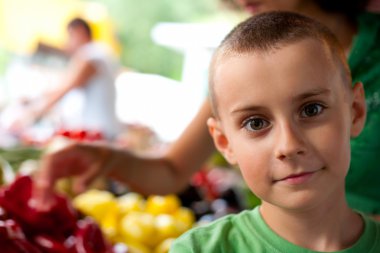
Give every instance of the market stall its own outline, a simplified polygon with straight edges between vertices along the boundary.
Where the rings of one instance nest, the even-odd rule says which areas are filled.
[[[15,148],[4,148],[0,150],[1,164],[1,175],[0,200],[1,214],[0,230],[4,239],[0,240],[0,245],[8,245],[10,252],[23,252],[26,247],[28,252],[52,253],[59,252],[113,252],[117,253],[126,252],[160,253],[167,252],[173,240],[191,228],[207,223],[230,213],[238,212],[249,205],[257,204],[257,199],[249,198],[237,170],[224,168],[224,162],[218,154],[199,172],[193,176],[187,189],[178,195],[150,195],[144,196],[138,193],[130,191],[127,186],[107,179],[101,179],[85,192],[75,196],[70,190],[70,179],[62,179],[57,183],[55,192],[56,204],[47,211],[35,210],[31,201],[34,174],[38,171],[38,164],[42,155],[48,152],[55,151],[71,142],[100,141],[86,132],[77,133],[61,132],[43,145],[26,145]],[[148,136],[154,140],[154,134],[146,129],[142,130],[137,127],[134,141],[140,145],[130,145],[129,148],[134,147],[136,152],[148,154],[157,150],[158,141],[147,141]],[[63,220],[65,225],[61,225]]]

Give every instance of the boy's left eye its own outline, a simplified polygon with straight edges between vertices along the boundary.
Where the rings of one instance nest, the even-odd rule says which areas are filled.
[[[303,107],[301,113],[301,117],[312,117],[320,114],[326,108],[322,105],[317,103],[311,103],[313,104],[309,104]]]

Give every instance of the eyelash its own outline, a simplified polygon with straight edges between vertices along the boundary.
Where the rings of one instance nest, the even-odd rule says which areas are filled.
[[[249,124],[255,120],[261,120],[262,123],[263,121],[265,125],[266,122],[267,126],[266,127],[270,125],[270,122],[269,121],[259,117],[255,116],[251,117],[250,117],[246,119],[242,122],[242,127],[246,129],[247,131],[252,132],[256,132],[260,131],[265,128],[264,127],[260,129],[256,130],[251,128]],[[249,129],[250,128],[252,129]]]
[[[324,112],[324,111],[327,107],[324,105],[320,103],[314,102],[310,103],[309,103],[305,105],[301,108],[300,114],[301,118],[308,118],[317,116]],[[317,106],[318,108],[318,110],[316,114],[310,116],[306,115],[302,115],[308,107],[310,107],[311,106]]]
[[[250,132],[257,132],[261,131],[271,125],[271,123],[267,120],[258,116],[253,116],[246,119],[242,121],[241,127],[245,129]],[[300,111],[300,117],[303,118],[310,118],[315,117],[323,113],[323,111],[328,107],[320,103],[312,102],[314,103],[309,103],[303,106],[302,107]],[[316,114],[312,115],[303,115],[306,109],[307,109],[312,106],[316,106],[317,110]],[[260,123],[265,125],[259,129],[253,129],[250,124],[251,122],[252,124],[254,120],[258,120],[262,121]]]

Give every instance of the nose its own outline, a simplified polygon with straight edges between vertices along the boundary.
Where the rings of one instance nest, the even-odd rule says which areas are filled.
[[[295,157],[304,155],[306,152],[306,147],[302,131],[295,126],[291,123],[285,123],[278,126],[278,131],[276,136],[275,155],[277,159],[282,160],[290,160],[295,158]]]

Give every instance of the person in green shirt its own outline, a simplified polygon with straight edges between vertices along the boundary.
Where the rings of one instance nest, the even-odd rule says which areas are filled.
[[[262,199],[262,204],[254,209],[221,218],[213,223],[193,229],[178,238],[171,247],[170,253],[204,252],[307,253],[317,252],[370,253],[380,252],[380,223],[350,208],[345,197],[345,179],[350,165],[350,139],[358,136],[364,127],[366,115],[365,97],[362,83],[351,84],[351,77],[344,50],[328,28],[308,17],[289,12],[269,12],[252,17],[235,27],[218,48],[213,58],[210,68],[209,92],[213,116],[208,119],[207,124],[216,147],[230,163],[238,166],[249,188]]]
[[[367,121],[361,135],[351,141],[351,148],[352,160],[346,180],[346,197],[350,207],[365,213],[377,215],[380,220],[380,169],[378,159],[380,152],[380,132],[377,128],[380,124],[380,30],[380,16],[375,1],[360,0],[350,1],[341,0],[329,1],[323,0],[303,1],[280,1],[232,0],[253,16],[269,10],[290,10],[311,17],[325,24],[336,35],[346,53],[354,84],[359,81],[363,83],[366,95],[367,109]],[[365,12],[364,9],[367,5],[369,9],[375,9],[376,13]]]

